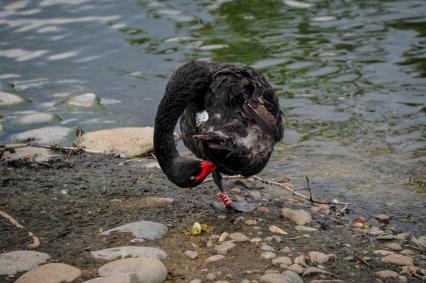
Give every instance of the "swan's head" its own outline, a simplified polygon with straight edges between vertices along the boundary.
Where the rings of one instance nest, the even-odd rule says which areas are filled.
[[[213,163],[209,161],[205,161],[191,160],[185,159],[187,160],[178,160],[173,167],[173,171],[169,178],[172,182],[181,187],[186,188],[190,187],[194,187],[198,185],[203,182],[205,178],[213,172],[217,167]]]

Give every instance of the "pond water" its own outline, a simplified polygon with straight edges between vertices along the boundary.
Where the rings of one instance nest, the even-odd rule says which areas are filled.
[[[303,188],[305,174],[312,180],[314,196],[351,202],[357,213],[390,212],[399,225],[420,231],[426,231],[425,163],[426,85],[426,2],[422,0],[375,1],[315,0],[301,2],[288,0],[182,1],[43,0],[39,1],[2,0],[0,10],[0,90],[16,93],[27,99],[27,103],[0,109],[1,123],[5,129],[0,135],[0,142],[8,142],[14,134],[30,129],[48,125],[60,125],[71,128],[80,127],[87,131],[122,126],[153,126],[155,112],[170,73],[188,59],[198,59],[247,64],[259,68],[274,86],[285,112],[286,135],[283,143],[279,144],[268,167],[261,175],[274,179],[289,178]],[[86,109],[65,106],[61,103],[68,95],[95,92],[101,100],[101,106]],[[16,122],[21,116],[35,111],[55,114],[60,118],[46,124],[24,126]]]

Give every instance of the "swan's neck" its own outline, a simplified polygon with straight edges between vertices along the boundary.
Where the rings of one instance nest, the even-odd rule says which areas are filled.
[[[176,184],[180,181],[176,179],[177,167],[184,162],[194,162],[194,160],[181,157],[177,151],[174,139],[174,130],[178,120],[188,105],[195,102],[199,99],[204,97],[210,83],[210,73],[208,67],[208,63],[204,62],[198,62],[192,61],[180,67],[172,76],[167,84],[165,94],[162,99],[158,108],[155,121],[154,134],[154,148],[157,159],[162,169],[169,179]]]

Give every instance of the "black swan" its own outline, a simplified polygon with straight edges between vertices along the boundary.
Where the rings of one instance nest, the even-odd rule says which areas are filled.
[[[198,186],[211,172],[216,184],[222,192],[219,197],[226,207],[231,207],[239,211],[253,210],[257,206],[233,202],[223,188],[221,174],[250,176],[258,173],[265,167],[277,142],[283,139],[284,131],[281,111],[278,99],[271,86],[261,74],[254,68],[236,65],[210,62],[191,61],[178,68],[169,80],[163,97],[159,105],[155,119],[154,136],[154,151],[160,166],[170,181],[179,186],[185,188]],[[174,137],[174,130],[179,118],[183,141],[186,147],[201,160],[197,160],[183,157],[177,152]]]

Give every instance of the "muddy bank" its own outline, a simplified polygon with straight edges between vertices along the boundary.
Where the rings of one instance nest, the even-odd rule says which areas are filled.
[[[82,275],[74,282],[82,282],[97,277],[97,269],[109,261],[92,258],[90,251],[129,245],[159,247],[168,253],[168,258],[164,262],[168,270],[166,282],[188,282],[196,278],[208,282],[216,280],[258,282],[265,273],[281,273],[288,268],[272,263],[273,256],[263,258],[262,252],[274,253],[275,257],[288,256],[293,264],[299,256],[306,256],[306,266],[299,264],[304,270],[299,275],[304,282],[329,279],[345,282],[375,282],[379,280],[386,282],[421,282],[420,278],[402,272],[402,266],[382,262],[383,256],[373,252],[379,250],[387,250],[391,253],[399,253],[398,249],[394,250],[385,245],[398,242],[404,250],[409,249],[414,253],[407,256],[412,259],[415,265],[424,269],[426,265],[424,252],[412,242],[411,235],[398,239],[394,237],[402,232],[391,225],[373,220],[369,221],[377,230],[353,228],[352,215],[345,218],[336,217],[334,213],[312,212],[310,205],[295,198],[284,192],[280,195],[270,193],[273,189],[265,185],[238,181],[226,181],[234,198],[242,198],[252,201],[260,196],[257,201],[267,208],[248,213],[219,212],[214,210],[211,205],[218,191],[211,182],[186,192],[170,183],[152,160],[123,163],[124,159],[111,156],[79,154],[70,157],[60,156],[55,161],[44,163],[2,162],[0,166],[0,209],[15,217],[20,223],[40,238],[41,244],[37,251],[49,254],[52,262],[66,263],[81,269]],[[169,231],[161,239],[132,242],[133,236],[129,233],[113,233],[106,237],[99,233],[114,227],[142,220],[147,220],[165,224]],[[1,253],[24,249],[30,240],[25,232],[0,219],[0,249]],[[216,262],[206,263],[206,259],[217,254],[216,246],[220,244],[217,238],[223,233],[240,232],[250,239],[260,238],[259,242],[253,241],[234,242],[235,246],[227,251],[224,258]],[[296,224],[282,216],[281,208],[303,209],[309,212],[313,219],[304,225],[316,230],[296,230]],[[194,221],[214,226],[214,231],[193,237],[190,233]],[[335,255],[325,263],[315,263],[307,255],[313,251]],[[385,270],[397,271],[397,277],[393,279],[380,279],[376,273]],[[309,265],[331,273],[314,273],[302,275]],[[12,276],[0,276],[0,282],[14,282],[22,273]],[[271,224],[279,227],[288,233],[284,235],[270,232]],[[198,255],[195,259],[191,259],[183,253],[188,250],[196,251]],[[156,201],[149,197],[169,198],[169,201]],[[381,234],[391,235],[388,240],[377,238]]]

